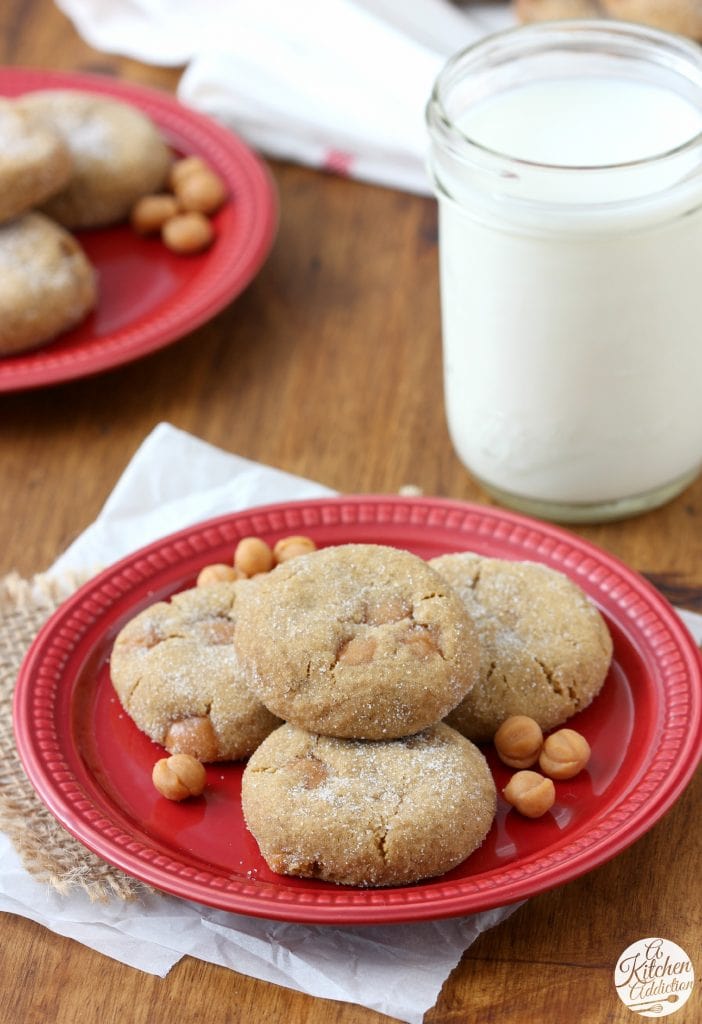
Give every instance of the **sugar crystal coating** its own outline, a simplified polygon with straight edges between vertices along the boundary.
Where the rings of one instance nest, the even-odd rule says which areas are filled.
[[[564,574],[538,563],[486,558],[468,551],[434,558],[430,563],[457,592],[476,625],[480,640],[481,660],[479,678],[474,688],[446,720],[473,741],[491,740],[501,723],[511,715],[526,715],[534,718],[545,732],[587,706],[601,689],[612,657],[612,640],[601,614],[583,591]]]
[[[175,748],[168,738],[180,734],[173,725],[187,724],[179,731],[187,733],[187,725],[200,726],[204,720],[214,735],[215,749],[208,752],[207,760],[239,759],[248,756],[279,722],[248,689],[242,677],[233,643],[237,598],[240,588],[248,585],[247,581],[234,581],[191,589],[173,596],[170,602],[159,602],[145,609],[126,624],[115,641],[110,664],[113,684],[123,706],[141,730],[173,753]]]
[[[495,785],[484,757],[475,746],[443,723],[412,736],[390,741],[362,741],[320,736],[286,723],[269,736],[249,760],[242,780],[242,804],[246,820],[270,868],[276,872],[359,886],[401,885],[442,874],[461,862],[482,843],[494,819],[496,804]]]
[[[239,600],[235,642],[247,683],[269,709],[283,719],[321,734],[364,739],[387,739],[412,734],[442,718],[461,701],[475,681],[479,658],[475,629],[459,598],[438,574],[421,559],[409,552],[379,545],[349,544],[318,550],[277,566],[272,572],[253,581]]]

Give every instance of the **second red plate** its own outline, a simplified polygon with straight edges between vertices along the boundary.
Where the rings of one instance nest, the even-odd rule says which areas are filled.
[[[209,251],[189,256],[174,255],[156,238],[141,238],[126,224],[77,234],[99,276],[99,298],[97,308],[81,325],[39,349],[0,358],[0,393],[23,390],[88,376],[127,363],[176,341],[215,315],[247,286],[260,268],[272,246],[277,224],[277,197],[265,165],[235,134],[184,106],[165,93],[101,76],[6,67],[0,69],[0,95],[11,97],[39,89],[76,89],[104,95],[134,105],[151,118],[176,155],[201,155],[226,182],[230,198],[214,218],[216,239]]]

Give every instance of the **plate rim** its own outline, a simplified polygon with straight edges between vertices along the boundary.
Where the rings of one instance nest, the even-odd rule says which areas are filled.
[[[457,916],[512,903],[571,881],[613,858],[648,831],[676,801],[689,782],[702,755],[702,660],[694,641],[670,604],[647,580],[616,557],[564,528],[496,507],[440,498],[409,498],[393,495],[353,495],[272,503],[207,519],[151,542],[109,566],[70,596],[44,624],[28,651],[19,672],[13,701],[13,717],[18,753],[36,793],[62,825],[94,853],[129,874],[165,892],[224,910],[272,919],[319,924],[387,924]],[[670,710],[669,698],[687,692],[687,703],[676,705],[676,723],[662,724],[658,744],[616,805],[588,827],[587,837],[569,838],[477,877],[442,882],[441,878],[396,889],[355,889],[344,887],[315,892],[274,887],[258,880],[224,878],[221,870],[197,872],[188,864],[179,875],[177,858],[149,850],[144,834],[127,836],[94,807],[76,777],[57,783],[47,764],[61,760],[60,737],[48,738],[53,724],[45,706],[62,670],[56,665],[89,636],[119,600],[128,595],[130,581],[172,573],[186,553],[193,559],[213,546],[255,532],[349,525],[445,525],[451,517],[472,523],[487,540],[498,532],[502,541],[518,536],[523,559],[540,550],[589,582],[586,572],[597,571],[598,585],[632,622],[643,623],[664,656],[666,678],[679,679],[676,693],[665,691],[663,709]],[[39,743],[28,714],[32,694],[43,738]],[[493,876],[510,877],[498,896]]]
[[[0,393],[13,393],[55,385],[96,375],[129,363],[158,351],[182,339],[219,313],[250,284],[269,256],[277,234],[280,214],[277,188],[267,164],[236,132],[181,102],[170,92],[128,80],[92,72],[66,71],[19,65],[0,66],[0,96],[12,98],[20,92],[6,92],[7,82],[27,80],[27,91],[43,88],[77,89],[121,100],[148,112],[159,128],[165,129],[158,116],[176,118],[184,135],[188,134],[183,125],[187,125],[197,139],[200,149],[205,144],[234,161],[248,187],[247,200],[256,199],[256,217],[252,220],[253,230],[239,256],[246,261],[236,266],[234,275],[220,273],[209,290],[196,302],[192,302],[192,293],[188,293],[188,302],[176,308],[177,315],[165,311],[166,328],[161,325],[163,315],[156,309],[150,314],[147,328],[134,339],[126,338],[110,347],[112,332],[85,341],[85,348],[67,353],[52,350],[52,343],[0,358]],[[22,360],[19,365],[13,365],[12,359]]]

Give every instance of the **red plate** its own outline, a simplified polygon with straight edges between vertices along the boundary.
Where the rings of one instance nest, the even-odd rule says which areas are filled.
[[[650,585],[609,555],[561,529],[502,510],[433,499],[358,497],[281,504],[219,518],[170,536],[126,558],[83,587],[44,626],[23,663],[15,694],[15,725],[19,755],[40,797],[70,832],[107,861],[167,892],[226,910],[293,921],[340,924],[394,922],[464,914],[512,902],[573,879],[609,859],[649,829],[671,805],[691,777],[702,752],[702,674],[698,651],[673,610]],[[595,702],[571,721],[588,739],[594,752],[588,769],[572,781],[558,783],[554,811],[538,821],[525,820],[500,801],[497,819],[482,848],[449,874],[430,882],[396,889],[364,890],[275,876],[267,868],[243,822],[240,804],[240,764],[210,766],[204,798],[176,805],[157,795],[150,782],[151,767],[164,751],[142,735],[122,711],[109,681],[108,658],[116,632],[144,606],[192,585],[202,564],[230,559],[238,538],[256,533],[271,542],[290,533],[307,533],[321,545],[349,542],[379,542],[407,548],[424,557],[467,548],[491,556],[540,561],[571,576],[602,609],[614,637],[615,659],[605,686]],[[510,773],[486,750],[499,789]]]
[[[214,219],[217,240],[209,250],[198,255],[176,256],[156,238],[141,238],[127,225],[76,233],[99,274],[100,291],[97,309],[80,326],[41,348],[0,359],[0,392],[19,391],[87,376],[121,365],[170,344],[214,316],[246,287],[263,263],[271,247],[277,226],[277,201],[272,181],[263,163],[237,136],[209,119],[182,106],[168,94],[100,76],[6,67],[0,69],[0,94],[8,97],[43,88],[68,88],[103,94],[135,105],[154,121],[177,155],[198,154],[208,161],[226,182],[230,198]]]

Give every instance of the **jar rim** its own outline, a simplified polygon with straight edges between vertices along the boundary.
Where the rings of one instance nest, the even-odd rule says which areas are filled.
[[[585,40],[626,40],[650,45],[684,61],[698,70],[700,93],[702,97],[702,49],[686,39],[651,27],[613,19],[592,19],[555,20],[516,26],[494,33],[467,46],[448,59],[435,80],[425,114],[430,133],[439,136],[455,157],[472,155],[514,166],[549,172],[587,174],[633,170],[657,164],[702,147],[702,129],[674,147],[632,160],[594,164],[552,163],[519,157],[481,143],[458,127],[447,112],[445,93],[456,70],[472,59],[487,54],[513,42],[536,40],[551,41],[553,45],[544,47],[544,51],[569,43],[583,53]],[[517,59],[524,54],[517,51],[512,59]]]

